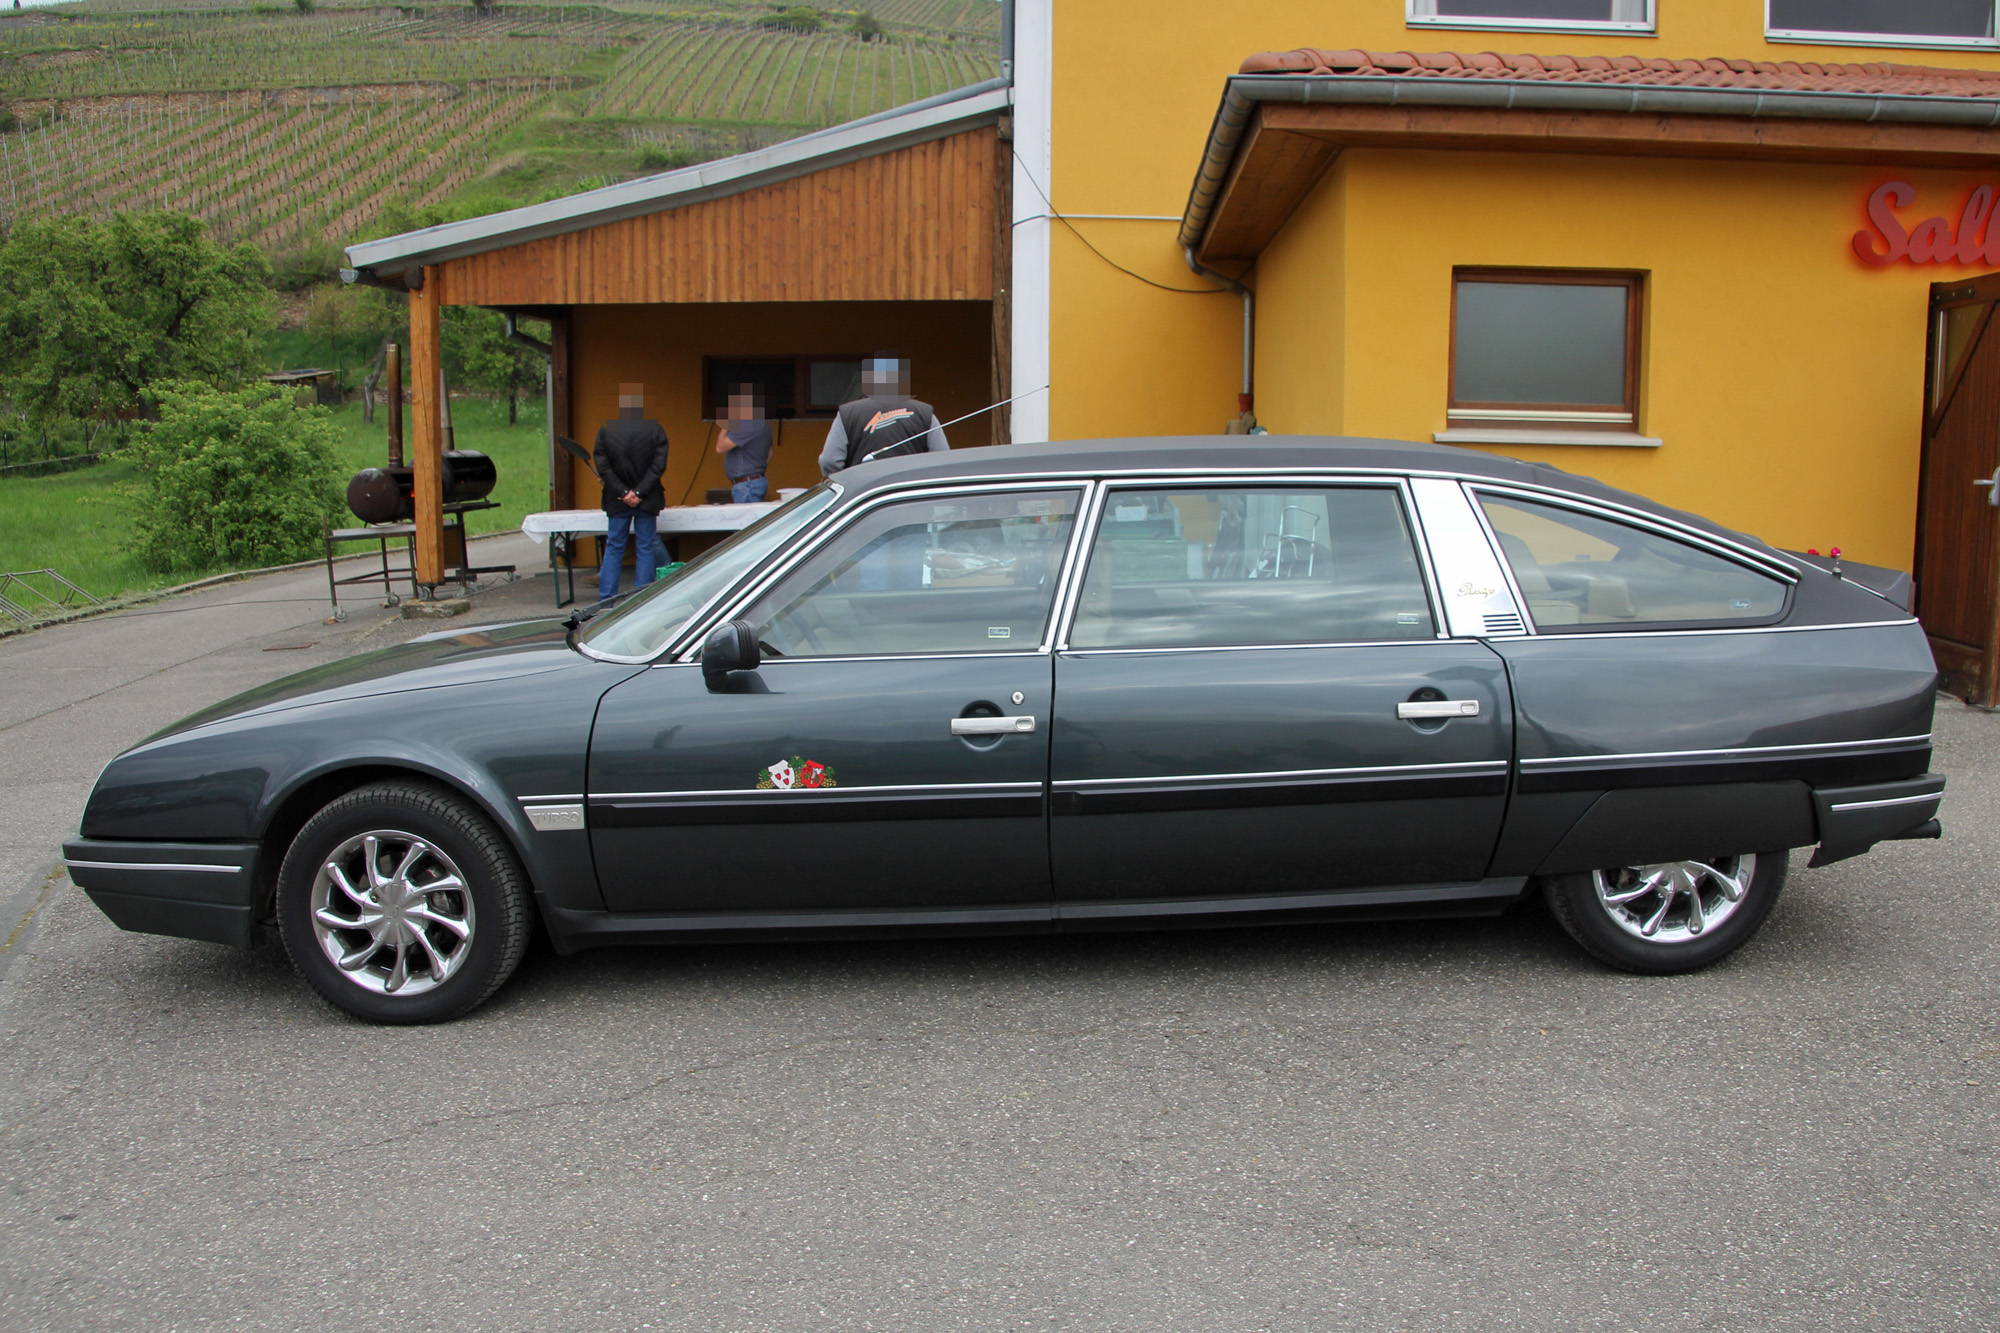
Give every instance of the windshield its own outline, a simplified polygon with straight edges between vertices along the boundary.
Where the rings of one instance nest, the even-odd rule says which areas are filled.
[[[739,580],[748,571],[786,543],[832,505],[838,493],[825,482],[793,499],[612,610],[589,621],[576,637],[594,653],[623,658],[648,658],[659,652],[703,607]]]

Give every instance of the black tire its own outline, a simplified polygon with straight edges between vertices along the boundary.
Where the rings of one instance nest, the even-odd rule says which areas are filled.
[[[1633,973],[1660,975],[1688,972],[1710,965],[1741,947],[1760,928],[1781,895],[1789,867],[1787,851],[1755,854],[1754,867],[1741,897],[1723,919],[1690,937],[1685,928],[1660,931],[1661,936],[1680,936],[1668,942],[1638,937],[1600,897],[1597,876],[1624,877],[1624,888],[1608,877],[1605,886],[1614,895],[1640,884],[1631,867],[1543,877],[1546,904],[1563,928],[1588,954],[1613,967]],[[1710,858],[1709,864],[1739,869],[1747,855]],[[1679,916],[1669,913],[1668,921],[1686,922],[1687,910],[1683,891]],[[1719,905],[1723,900],[1712,880],[1706,884],[1711,899]],[[1646,909],[1666,901],[1657,893],[1639,905]]]
[[[280,937],[294,966],[325,1000],[352,1015],[384,1025],[438,1023],[458,1018],[486,1000],[518,968],[532,930],[527,880],[507,842],[480,813],[454,793],[416,781],[385,781],[359,788],[326,805],[301,829],[285,855],[278,878],[276,912]],[[370,894],[397,898],[402,944],[380,945],[348,970],[338,965],[329,948],[345,948],[349,961],[361,956],[372,936],[360,900],[339,890],[335,875],[322,876],[337,852],[346,878],[366,874],[368,845],[377,848],[376,866],[397,868],[396,878]],[[316,926],[316,894],[329,914],[355,918],[356,928],[344,930]]]

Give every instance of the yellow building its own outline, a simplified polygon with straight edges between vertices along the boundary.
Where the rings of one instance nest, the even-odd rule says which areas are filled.
[[[1219,430],[1236,412],[1243,358],[1241,303],[1189,269],[1183,252],[1254,289],[1255,419],[1272,432],[1364,435],[1455,443],[1550,463],[1704,513],[1778,544],[1906,568],[1917,564],[1931,286],[2000,268],[2000,226],[1984,228],[2000,169],[2000,59],[1991,0],[1910,4],[1855,0],[1155,0],[1020,0],[1016,23],[1015,384],[1029,385],[1045,356],[1050,438]],[[1924,508],[1932,534],[1919,576],[1942,659],[1991,638],[1993,526],[1974,482],[1999,462],[1985,455],[1934,469]],[[1046,263],[1046,325],[1035,327],[1025,291]]]
[[[413,286],[422,300],[555,315],[566,330],[558,427],[585,438],[625,379],[664,386],[675,441],[702,437],[718,357],[849,358],[882,344],[912,343],[920,397],[930,356],[938,405],[954,414],[1018,393],[1012,413],[953,430],[953,443],[1216,432],[1234,420],[1252,362],[1255,422],[1274,432],[1365,435],[1463,444],[1554,464],[1696,510],[1777,544],[1917,570],[1923,612],[1944,657],[1980,653],[1995,634],[1994,526],[1973,483],[2000,462],[2000,335],[1993,338],[1992,392],[1956,394],[1943,371],[1987,374],[1975,345],[1995,294],[1965,281],[2000,266],[2000,226],[1986,227],[2000,179],[2000,47],[1991,0],[1011,0],[1006,75],[990,85],[739,159],[350,250],[368,280]],[[773,480],[808,482],[827,413],[804,407],[804,390]],[[697,449],[671,466],[669,492],[695,497],[721,480],[714,458]],[[1932,329],[1956,330],[1935,386],[1925,386]],[[587,476],[577,472],[551,500],[585,503]]]

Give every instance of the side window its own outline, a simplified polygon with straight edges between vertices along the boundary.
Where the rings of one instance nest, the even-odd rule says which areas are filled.
[[[1478,497],[1537,629],[1544,632],[1571,627],[1638,624],[1762,621],[1782,611],[1787,589],[1782,582],[1689,544],[1622,523],[1532,501],[1483,494]]]
[[[1069,644],[1077,649],[1249,645],[1430,638],[1435,634],[1432,613],[1398,490],[1379,486],[1296,489],[1111,491],[1099,525]]]
[[[1033,652],[1040,646],[1079,497],[1077,491],[1039,491],[904,501],[880,507],[839,532],[746,613],[768,657],[810,657],[947,652]]]

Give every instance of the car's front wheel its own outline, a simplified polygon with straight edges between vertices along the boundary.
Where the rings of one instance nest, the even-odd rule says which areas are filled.
[[[1756,932],[1775,904],[1785,882],[1789,856],[1781,851],[1618,867],[1546,877],[1543,890],[1552,912],[1568,933],[1591,955],[1622,970],[1651,974],[1686,972],[1703,967],[1736,950]]]
[[[519,965],[531,925],[526,880],[505,840],[477,811],[447,791],[415,782],[382,782],[351,791],[320,810],[293,840],[280,869],[276,904],[280,936],[296,968],[325,999],[353,1015],[379,1023],[426,1023],[453,1020],[487,999]]]

